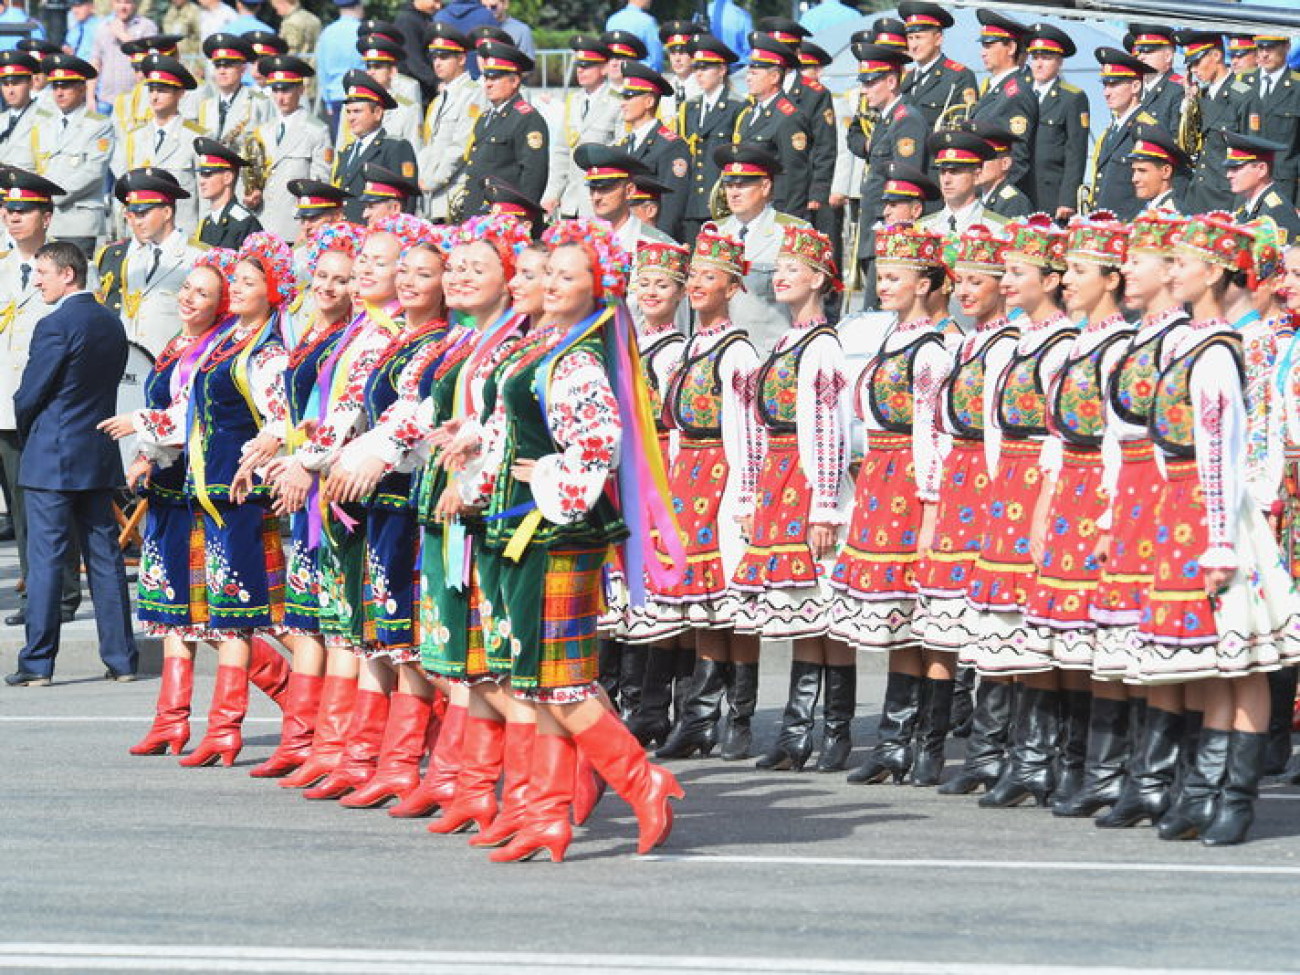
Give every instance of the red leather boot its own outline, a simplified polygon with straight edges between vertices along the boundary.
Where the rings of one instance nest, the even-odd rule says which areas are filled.
[[[532,753],[536,737],[536,725],[532,723],[508,723],[505,729],[503,754],[504,776],[501,808],[493,824],[468,841],[472,847],[493,847],[502,846],[524,827],[532,762]]]
[[[307,759],[310,753],[325,681],[322,677],[294,672],[289,677],[288,689],[283,701],[283,712],[280,743],[268,759],[250,771],[251,777],[278,778],[300,767]]]
[[[311,748],[305,762],[278,783],[282,788],[303,788],[313,785],[336,768],[344,748],[357,688],[356,678],[328,675],[324,678]]]
[[[163,661],[161,679],[154,720],[151,729],[141,741],[129,749],[130,754],[140,756],[165,754],[170,747],[173,754],[180,754],[190,737],[189,717],[191,710],[194,664],[192,659],[181,657],[165,657]]]
[[[289,662],[274,643],[262,637],[254,637],[251,641],[251,652],[248,674],[249,682],[262,691],[283,709],[288,689],[291,671]]]
[[[424,753],[432,706],[431,700],[395,691],[391,696],[388,718],[375,775],[363,786],[340,800],[340,805],[350,808],[371,808],[379,806],[391,799],[400,799],[417,788],[420,781],[420,762]]]
[[[590,759],[596,771],[633,807],[639,826],[638,854],[646,854],[665,841],[672,829],[673,817],[670,800],[684,798],[684,791],[670,771],[649,762],[642,746],[617,717],[607,710],[592,728],[574,736],[575,744],[581,753]]]
[[[421,818],[431,815],[435,809],[448,805],[454,799],[456,782],[461,766],[461,747],[466,715],[466,707],[449,705],[438,730],[425,774],[417,788],[388,810],[388,815],[395,818]]]
[[[574,825],[583,826],[588,820],[605,793],[606,783],[596,772],[590,761],[579,752],[575,765],[575,773],[574,794],[572,806],[572,817]]]
[[[315,800],[329,800],[338,799],[365,784],[375,773],[389,708],[389,695],[376,691],[358,690],[347,735],[347,741],[338,765],[324,780],[303,793],[305,798]]]
[[[470,716],[466,720],[461,750],[462,766],[457,778],[455,795],[450,804],[444,807],[442,816],[427,827],[430,833],[444,834],[461,832],[476,826],[481,831],[486,830],[497,816],[496,783],[501,774],[505,723],[493,720]]]
[[[572,739],[566,736],[539,735],[535,738],[530,776],[530,788],[523,827],[506,846],[491,852],[490,859],[494,862],[511,862],[530,859],[545,850],[553,862],[562,862],[572,835],[570,821],[576,753]]]
[[[180,765],[187,767],[210,766],[220,761],[230,767],[242,748],[241,726],[248,708],[248,675],[246,669],[230,666],[218,666],[206,734],[194,752],[180,759]]]

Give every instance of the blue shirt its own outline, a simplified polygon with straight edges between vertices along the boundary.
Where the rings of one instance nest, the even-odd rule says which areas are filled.
[[[498,26],[495,17],[479,0],[454,0],[441,8],[434,17],[435,22],[445,23],[467,35],[477,26]],[[467,59],[467,69],[471,77],[477,79],[480,75],[476,56],[471,52]]]
[[[272,27],[251,14],[237,16],[226,24],[223,28],[223,32],[239,35],[257,31],[276,32]]]
[[[814,34],[827,30],[841,23],[858,20],[863,17],[859,12],[847,6],[839,0],[822,0],[817,5],[807,10],[799,20],[800,24]]]
[[[344,99],[343,77],[352,69],[364,69],[364,62],[356,47],[360,21],[355,17],[344,16],[324,27],[318,39],[316,67],[323,99],[328,102],[339,103]]]
[[[77,22],[70,11],[67,16],[67,24],[65,31],[64,43],[72,49],[72,54],[88,62],[90,61],[95,34],[103,18],[93,14],[84,20]]]
[[[0,13],[0,24],[9,25],[22,25],[31,27],[31,31],[27,36],[43,40],[46,36],[43,26],[25,11],[11,6]],[[0,36],[0,51],[15,50],[19,41],[23,39],[23,34]]]
[[[517,48],[531,57],[535,57],[536,50],[531,28],[526,24],[512,16],[508,16],[500,25],[512,38]]]
[[[662,70],[663,60],[662,46],[659,37],[657,20],[649,13],[629,4],[629,5],[609,16],[605,24],[605,31],[624,30],[638,37],[644,44],[648,53],[643,62],[657,71]]]
[[[741,8],[732,0],[712,0],[709,8],[710,26],[710,33],[720,40],[739,56],[740,60],[736,70],[741,70],[748,58],[750,47],[748,37],[753,28],[753,22],[751,14]]]

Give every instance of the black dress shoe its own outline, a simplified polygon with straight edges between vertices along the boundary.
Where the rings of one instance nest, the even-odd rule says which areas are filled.
[[[106,680],[114,682],[125,683],[137,681],[137,675],[133,673],[118,673],[110,669],[107,669],[104,676]]]
[[[50,677],[23,671],[19,671],[5,677],[5,683],[9,686],[48,686],[53,682]]]
[[[26,621],[25,611],[20,609],[19,611],[3,618],[5,626],[24,626]]]

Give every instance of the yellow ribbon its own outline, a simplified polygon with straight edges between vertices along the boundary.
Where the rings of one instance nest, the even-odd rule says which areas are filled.
[[[515,562],[519,561],[540,524],[543,516],[539,509],[534,508],[523,519],[513,534],[504,552],[504,557],[509,560]]]

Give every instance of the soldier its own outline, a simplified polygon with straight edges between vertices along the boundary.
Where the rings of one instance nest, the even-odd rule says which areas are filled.
[[[1253,35],[1230,35],[1227,42],[1227,46],[1231,70],[1235,74],[1239,76],[1251,74],[1258,69],[1256,41]]]
[[[635,190],[634,179],[653,175],[649,164],[624,149],[592,143],[580,145],[574,150],[574,161],[584,172],[594,216],[610,223],[620,243],[629,254],[635,254],[639,241],[671,242],[671,238],[653,225],[644,223],[631,212],[631,199]]]
[[[1200,145],[1184,200],[1187,211],[1192,214],[1231,209],[1233,196],[1226,174],[1227,145],[1224,139],[1224,133],[1255,133],[1259,124],[1258,116],[1252,114],[1253,95],[1249,86],[1235,77],[1226,64],[1222,34],[1200,31],[1182,31],[1178,35],[1190,73],[1194,78],[1195,88],[1187,97],[1199,98],[1201,125],[1197,135]]]
[[[99,280],[99,299],[121,316],[129,340],[142,346],[156,358],[181,326],[176,304],[179,288],[202,251],[190,245],[176,223],[176,204],[189,195],[169,172],[151,166],[125,172],[118,180],[113,193],[125,207],[132,238],[108,244],[96,258]]]
[[[652,176],[644,175],[634,177],[632,181],[632,191],[628,199],[630,212],[645,225],[653,226],[658,222],[665,193],[671,192],[670,188]]]
[[[722,171],[722,180],[730,215],[718,225],[721,233],[744,242],[749,271],[744,278],[744,289],[729,302],[730,320],[742,324],[761,355],[766,355],[777,339],[791,324],[788,309],[776,301],[773,283],[776,260],[788,225],[808,226],[807,222],[777,210],[773,205],[776,177],[781,174],[782,163],[775,153],[760,145],[743,143],[716,148],[715,159]]]
[[[467,63],[470,41],[463,33],[442,22],[435,22],[431,28],[432,38],[429,45],[434,74],[438,82],[438,92],[429,106],[425,116],[422,147],[417,156],[421,187],[424,192],[424,213],[432,221],[445,224],[449,217],[449,201],[459,185],[465,168],[465,147],[469,142],[474,125],[487,104],[479,83],[469,75]]]
[[[529,198],[540,199],[547,184],[549,173],[548,129],[545,119],[519,94],[523,75],[535,67],[532,58],[512,46],[486,40],[477,50],[484,91],[491,108],[477,118],[466,154],[466,188],[460,214],[452,214],[453,221],[486,212],[485,180],[489,176],[497,176],[516,186]]]
[[[1283,198],[1273,179],[1273,168],[1277,157],[1287,150],[1282,144],[1238,133],[1225,133],[1227,148],[1226,168],[1229,182],[1238,204],[1233,213],[1234,219],[1244,222],[1263,217],[1271,218],[1285,233],[1288,242],[1300,239],[1300,217],[1294,204]]]
[[[757,32],[751,39],[750,60],[745,76],[750,100],[738,116],[734,139],[736,143],[768,143],[774,147],[781,163],[781,172],[774,174],[774,209],[802,219],[806,213],[812,176],[810,156],[811,139],[806,120],[798,108],[784,93],[785,73],[798,69],[798,55],[790,46]]]
[[[294,55],[279,55],[258,61],[259,71],[266,79],[275,113],[255,133],[262,157],[261,172],[256,174],[250,187],[249,173],[244,174],[244,204],[258,213],[263,226],[291,244],[296,241],[300,226],[294,218],[294,195],[289,188],[291,181],[303,178],[328,180],[334,156],[327,125],[302,105],[306,81],[315,74],[310,65]],[[255,167],[260,162],[255,158],[249,161]]]
[[[1275,161],[1274,176],[1279,193],[1292,202],[1298,202],[1297,183],[1300,178],[1300,76],[1288,67],[1289,39],[1282,34],[1256,34],[1259,68],[1253,77],[1241,79],[1251,87],[1256,97],[1253,114],[1258,116],[1258,123],[1253,126],[1261,137],[1283,145],[1287,148]]]
[[[944,116],[958,107],[972,105],[977,101],[978,93],[974,74],[968,67],[943,55],[943,31],[952,27],[954,22],[950,13],[940,5],[922,0],[903,0],[897,10],[905,25],[908,54],[914,63],[903,79],[901,94],[921,111],[930,130],[940,127]]]
[[[1075,43],[1065,32],[1051,25],[1042,23],[1031,26],[1028,49],[1034,92],[1039,102],[1039,120],[1034,132],[1033,204],[1059,221],[1066,221],[1075,213],[1078,187],[1083,185],[1089,152],[1090,108],[1086,94],[1060,77],[1064,60],[1074,56],[1077,51]]]
[[[206,135],[235,147],[240,147],[271,114],[269,101],[260,89],[245,84],[245,73],[249,63],[256,58],[253,47],[246,39],[233,34],[220,33],[209,36],[203,43],[203,50],[211,65],[208,80],[199,93],[197,122]]]
[[[972,226],[979,224],[994,227],[1005,225],[1006,220],[984,207],[978,192],[977,183],[982,166],[993,157],[994,151],[987,141],[969,132],[946,130],[935,135],[935,167],[939,174],[938,182],[944,205],[942,209],[920,220],[921,227],[949,235],[961,235]]]
[[[1098,47],[1094,54],[1100,65],[1104,100],[1111,114],[1111,120],[1097,141],[1092,161],[1091,208],[1110,210],[1122,220],[1131,220],[1143,207],[1135,194],[1131,168],[1128,159],[1139,125],[1156,125],[1156,119],[1141,108],[1143,93],[1142,79],[1155,70],[1145,62],[1116,48]]]
[[[615,90],[620,90],[622,86],[624,65],[632,61],[644,61],[648,56],[648,48],[640,38],[626,30],[615,30],[602,33],[598,39],[609,50],[611,57],[606,66],[606,78]]]
[[[716,193],[720,193],[720,168],[713,158],[717,146],[730,144],[743,103],[732,95],[727,84],[728,67],[739,60],[737,54],[715,37],[704,35],[696,38],[693,46],[694,74],[700,85],[701,93],[679,109],[677,127],[691,153],[691,167],[683,220],[683,241],[694,241],[703,223],[713,219],[712,206]]]
[[[128,57],[136,74],[136,80],[131,89],[116,96],[110,116],[113,122],[115,145],[121,145],[131,130],[148,122],[151,116],[147,85],[144,79],[143,61],[150,54],[161,54],[173,58],[178,57],[179,38],[174,35],[161,34],[127,41],[121,44],[121,52]],[[186,111],[192,107],[187,105]]]
[[[582,170],[572,160],[573,148],[587,142],[612,145],[621,129],[622,101],[607,80],[605,69],[611,59],[610,50],[593,35],[578,34],[570,40],[577,88],[566,96],[563,111],[563,137],[553,140],[548,183],[541,202],[548,213],[556,213],[565,218],[591,216],[591,203],[584,183]]]
[[[420,195],[420,189],[417,181],[404,178],[398,174],[374,163],[367,163],[364,167],[365,180],[360,199],[362,207],[363,223],[372,228],[388,217],[412,211]]]
[[[289,43],[278,35],[261,31],[251,31],[240,36],[251,46],[254,56],[250,64],[250,72],[253,83],[260,86],[265,84],[265,78],[262,74],[259,66],[262,58],[275,57],[290,53]]]
[[[329,183],[309,178],[300,178],[289,181],[287,188],[296,200],[295,220],[299,223],[299,244],[310,240],[318,228],[328,224],[346,220],[345,205],[350,196],[349,192]]]
[[[622,115],[627,134],[616,144],[646,164],[653,175],[672,189],[673,193],[661,211],[658,228],[675,239],[681,239],[682,225],[689,185],[690,154],[687,143],[669,128],[658,121],[659,100],[672,92],[671,86],[657,72],[638,62],[629,62],[623,67]]]
[[[1008,180],[1008,175],[1012,165],[1013,147],[1018,137],[1004,129],[983,121],[976,120],[966,124],[965,129],[985,141],[993,151],[993,157],[984,163],[977,178],[977,189],[985,210],[1008,220],[1027,216],[1034,212],[1034,208],[1027,196]]]
[[[106,215],[103,186],[112,147],[112,126],[107,118],[89,109],[87,102],[87,82],[97,74],[90,64],[71,54],[50,55],[48,71],[51,106],[38,112],[30,137],[35,172],[63,187],[66,192],[55,201],[50,233],[53,238],[77,244],[88,257],[94,254],[96,239],[106,232]]]
[[[659,36],[665,51],[668,69],[664,74],[665,79],[671,87],[671,93],[664,98],[662,118],[671,121],[676,119],[680,107],[700,93],[699,81],[694,76],[693,41],[705,32],[701,26],[691,21],[674,20],[664,23],[659,30]]]
[[[0,51],[0,96],[3,100],[4,112],[0,117],[0,163],[27,169],[33,168],[30,149],[30,132],[36,117],[35,103],[33,97],[33,79],[38,66],[36,60],[30,55],[16,50]]]
[[[207,137],[198,137],[193,141],[198,161],[199,193],[208,205],[209,212],[201,221],[192,242],[207,247],[218,247],[237,249],[247,235],[263,230],[258,218],[235,198],[241,168],[248,166],[248,161],[221,143]]]
[[[891,162],[887,166],[881,192],[881,225],[889,226],[901,223],[918,223],[923,217],[927,204],[941,199],[941,193],[937,184],[919,169],[903,163]]]
[[[535,239],[539,237],[546,225],[546,214],[544,208],[536,201],[529,199],[516,187],[504,180],[497,177],[488,177],[486,190],[490,205],[489,214],[493,216],[510,216],[518,220],[526,226]]]
[[[386,85],[395,98],[402,97],[414,103],[419,110],[424,105],[419,81],[412,75],[400,72],[400,67],[404,65],[407,55],[406,40],[401,30],[396,24],[377,19],[364,19],[359,24],[358,41],[369,38],[379,38],[396,46],[391,63],[397,67],[388,78]],[[359,47],[359,52],[364,54]]]
[[[111,168],[115,175],[144,167],[168,170],[184,191],[184,195],[173,200],[172,209],[176,225],[188,234],[197,228],[199,216],[195,195],[197,191],[197,169],[193,141],[196,136],[204,134],[201,126],[180,116],[180,104],[185,92],[195,90],[197,84],[190,72],[174,58],[151,53],[140,62],[148,94],[150,117],[126,135],[125,139],[115,146]]]
[[[408,179],[416,179],[417,173],[416,154],[409,143],[389,136],[383,126],[384,113],[397,105],[390,93],[364,71],[354,69],[345,76],[344,117],[349,137],[345,146],[336,153],[331,179],[332,184],[348,191],[350,197],[345,206],[347,220],[362,222],[364,206],[359,197],[365,186],[364,167],[366,163],[375,163]]]
[[[15,49],[31,56],[37,65],[33,78],[33,98],[39,108],[49,107],[51,94],[48,88],[48,73],[49,67],[47,60],[51,55],[63,53],[62,47],[50,41],[39,38],[30,37],[19,41]]]
[[[1017,138],[1012,151],[1013,160],[1008,179],[1027,193],[1033,190],[1032,153],[1040,106],[1034,93],[1032,79],[1021,66],[1029,33],[1027,27],[994,11],[981,9],[976,12],[982,26],[980,36],[982,59],[989,76],[978,100],[972,108],[969,118],[973,121],[984,121],[1006,128]]]
[[[366,72],[390,93],[396,105],[385,113],[383,127],[392,137],[405,140],[413,147],[421,145],[421,105],[417,83],[415,97],[399,91],[395,82],[400,78],[413,83],[414,79],[399,74],[397,69],[404,52],[402,45],[379,35],[361,35],[357,43],[357,49],[364,61]]]
[[[1132,149],[1126,157],[1131,167],[1134,192],[1144,209],[1154,209],[1175,213],[1182,212],[1175,193],[1175,177],[1190,172],[1190,159],[1177,144],[1172,136],[1156,125],[1138,125]]]
[[[1176,48],[1174,28],[1144,23],[1131,23],[1124,39],[1124,49],[1153,69],[1145,78],[1141,109],[1156,119],[1158,125],[1167,132],[1176,133],[1184,95],[1185,77],[1172,71]]]

